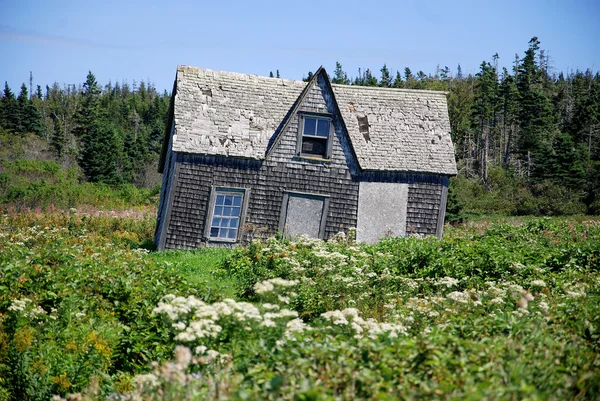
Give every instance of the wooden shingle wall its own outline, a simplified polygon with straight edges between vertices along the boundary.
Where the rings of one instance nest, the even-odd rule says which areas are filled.
[[[440,215],[440,206],[446,202],[442,200],[444,186],[438,183],[424,182],[416,182],[409,185],[407,214],[406,231],[407,234],[435,235],[438,234],[438,226]],[[443,212],[441,217],[443,220]]]
[[[177,155],[178,170],[176,182],[174,189],[174,195],[165,245],[165,249],[188,249],[201,247],[202,245],[206,220],[208,213],[210,193],[213,186],[222,187],[251,188],[256,185],[260,162],[241,159],[229,159],[221,157],[208,157],[185,155]]]
[[[323,77],[319,76],[314,85],[308,92],[299,106],[298,111],[308,113],[326,113],[332,115],[335,135],[333,137],[331,159],[327,161],[317,161],[296,156],[299,121],[298,116],[290,116],[291,120],[271,149],[261,172],[261,182],[265,183],[264,187],[259,186],[257,194],[266,205],[267,214],[262,219],[277,231],[279,216],[284,191],[324,195],[329,197],[329,212],[326,220],[325,235],[326,240],[332,235],[356,226],[358,202],[358,179],[356,175],[357,165],[346,133],[335,108],[332,95]]]

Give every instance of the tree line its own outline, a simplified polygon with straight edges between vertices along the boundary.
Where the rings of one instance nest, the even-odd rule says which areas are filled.
[[[421,70],[415,73],[409,68],[394,70],[384,64],[377,76],[369,69],[359,69],[356,77],[350,77],[338,61],[332,75],[332,82],[337,84],[447,91],[451,130],[460,177],[475,182],[485,191],[497,190],[501,183],[509,181],[514,185],[503,188],[504,192],[529,193],[529,200],[544,197],[567,200],[584,208],[574,210],[600,214],[600,74],[591,70],[554,73],[547,53],[540,48],[540,41],[534,36],[522,56],[516,55],[510,69],[498,67],[499,58],[497,54],[482,62],[476,74],[463,75],[459,64],[454,72],[445,66],[428,75]],[[161,148],[170,98],[167,92],[159,93],[152,85],[145,82],[99,85],[91,71],[81,86],[54,84],[43,89],[39,86],[31,95],[24,83],[17,97],[6,83],[0,99],[0,129],[18,137],[31,132],[44,139],[50,146],[57,160],[71,160],[79,165],[88,180],[113,184],[124,183],[145,184],[148,171],[155,170],[156,161]],[[544,208],[533,209],[523,201],[519,213],[545,213]]]
[[[539,38],[533,37],[522,57],[516,54],[511,69],[498,67],[499,55],[495,54],[487,61],[482,62],[476,75],[463,75],[459,64],[454,75],[446,65],[429,76],[422,71],[414,73],[407,67],[394,73],[384,63],[378,78],[368,69],[359,69],[357,76],[351,79],[344,70],[338,61],[330,81],[337,84],[447,91],[451,131],[460,176],[475,180],[488,191],[498,184],[499,178],[509,179],[530,193],[533,198],[542,196],[557,197],[583,205],[588,213],[600,213],[600,73],[589,70],[553,73],[548,53],[541,49]],[[524,204],[521,213],[536,212]],[[305,80],[309,80],[313,74],[309,72]]]
[[[6,82],[0,101],[0,129],[16,138],[32,133],[45,140],[57,161],[67,165],[78,164],[88,181],[112,184],[132,183],[141,186],[149,184],[148,172],[156,169],[157,158],[161,149],[170,98],[168,92],[159,93],[152,84],[142,82],[108,84],[102,88],[90,70],[83,85],[60,85],[56,83],[43,89],[39,84],[30,96],[24,82],[17,98]]]

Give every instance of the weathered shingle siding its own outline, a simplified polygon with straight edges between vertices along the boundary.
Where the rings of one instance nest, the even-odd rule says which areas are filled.
[[[321,81],[310,90],[299,107],[300,112],[329,113],[333,115],[335,136],[332,140],[332,161],[313,161],[296,156],[298,118],[295,114],[274,145],[265,161],[209,156],[177,155],[178,173],[174,188],[174,197],[165,248],[196,248],[202,246],[212,186],[251,188],[243,232],[242,243],[254,237],[264,237],[275,234],[278,230],[283,198],[285,191],[318,194],[329,197],[329,212],[326,220],[325,237],[356,226],[358,198],[358,177],[352,174],[349,166],[355,171],[357,166],[341,121],[337,118],[331,96],[325,82]]]
[[[441,198],[445,195],[444,189],[448,184],[448,177],[439,177],[439,179],[414,182],[409,185],[407,216],[407,223],[406,234],[436,235],[441,236],[441,226],[443,223],[444,212],[440,213],[440,206],[445,204],[445,199]]]
[[[208,213],[210,194],[213,186],[219,187],[250,188],[256,185],[258,173],[259,162],[240,159],[232,159],[217,157],[208,157],[184,155],[178,155],[178,175],[174,190],[175,197],[172,207],[170,222],[167,232],[165,249],[182,249],[197,248],[202,246],[206,220]],[[249,203],[249,214],[251,207]]]
[[[157,249],[163,249],[164,239],[161,237],[165,234],[163,230],[168,213],[169,207],[169,199],[172,195],[170,190],[173,179],[175,167],[175,162],[171,148],[172,139],[170,139],[167,153],[165,159],[165,167],[163,172],[163,176],[159,206],[157,214],[157,221],[154,239],[154,244]]]
[[[369,171],[360,173],[360,181],[380,182],[403,183],[408,184],[408,198],[406,224],[406,234],[441,235],[438,230],[443,221],[440,223],[440,218],[443,220],[444,213],[440,213],[440,206],[445,206],[445,199],[441,199],[444,194],[444,190],[448,185],[448,177],[440,175]]]
[[[314,85],[308,92],[298,108],[299,112],[327,113],[332,115],[335,135],[332,139],[332,151],[330,161],[314,161],[296,156],[299,125],[298,115],[293,115],[288,125],[270,150],[261,173],[264,178],[261,182],[269,183],[255,191],[266,205],[265,210],[270,211],[263,217],[263,221],[268,222],[268,226],[278,228],[279,216],[284,191],[309,193],[329,196],[329,211],[326,221],[325,238],[356,225],[358,201],[358,179],[356,175],[357,163],[352,153],[348,138],[335,107],[331,93],[324,79],[320,76]]]
[[[163,183],[172,195],[163,194],[159,214],[157,234],[163,249],[200,247],[206,244],[205,232],[212,187],[250,189],[241,239],[243,244],[251,238],[272,235],[279,230],[283,199],[286,192],[298,192],[326,196],[329,201],[324,235],[327,240],[334,234],[357,226],[359,187],[361,181],[387,182],[406,184],[401,202],[406,211],[406,233],[433,234],[441,235],[448,181],[448,176],[456,173],[449,132],[445,94],[416,91],[381,90],[336,86],[331,87],[323,69],[311,83],[312,87],[306,88],[299,82],[181,67],[178,71],[174,114],[175,126],[169,151],[176,157]],[[308,159],[297,154],[299,122],[298,113],[320,113],[332,115],[334,135],[331,139],[331,156],[329,160]],[[368,117],[368,133],[360,131],[358,126],[361,115]]]

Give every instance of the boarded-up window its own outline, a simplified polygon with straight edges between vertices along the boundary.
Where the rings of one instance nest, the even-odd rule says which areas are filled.
[[[280,231],[288,238],[293,238],[301,235],[305,235],[315,238],[323,238],[328,206],[328,197],[309,194],[287,193],[284,195],[280,221]]]

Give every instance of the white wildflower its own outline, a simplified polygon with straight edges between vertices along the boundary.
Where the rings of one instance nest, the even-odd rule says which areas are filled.
[[[26,308],[27,304],[28,303],[33,302],[28,298],[23,298],[21,299],[17,299],[13,300],[12,304],[8,307],[8,310],[17,311],[22,311]]]
[[[305,330],[310,330],[310,327],[305,324],[301,319],[297,318],[296,319],[290,320],[286,325],[286,335],[291,335],[289,334],[297,332],[299,333],[303,332]]]
[[[181,370],[185,370],[188,367],[192,360],[192,355],[190,349],[187,347],[181,346],[177,346],[175,349],[175,359],[178,366]]]
[[[259,282],[254,285],[254,291],[258,294],[262,294],[273,291],[275,289],[274,288],[273,284],[268,281],[261,281],[263,282]]]
[[[542,288],[546,287],[546,283],[542,280],[533,280],[531,283],[532,286],[535,287]]]
[[[468,293],[457,291],[455,291],[450,293],[446,296],[447,298],[459,303],[468,303],[470,299],[470,297]]]
[[[451,277],[446,276],[438,280],[434,283],[434,285],[439,286],[444,286],[448,288],[455,286],[459,284],[459,280],[456,279]]]
[[[136,375],[135,380],[139,387],[147,389],[150,388],[154,388],[156,387],[160,384],[156,375],[152,373],[148,373],[150,374],[144,374]]]
[[[185,323],[181,322],[175,322],[177,323],[173,323],[172,326],[174,328],[177,330],[181,331],[185,329],[186,327]]]
[[[276,327],[277,325],[274,321],[267,318],[265,318],[261,324],[261,326],[266,327]]]
[[[276,304],[264,303],[263,305],[262,303],[262,308],[266,310],[277,310],[281,307],[280,306]]]

